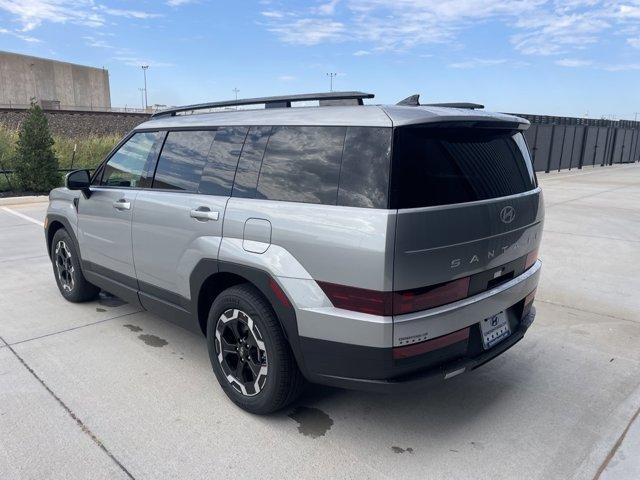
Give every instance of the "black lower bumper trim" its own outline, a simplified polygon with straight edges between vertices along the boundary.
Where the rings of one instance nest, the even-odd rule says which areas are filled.
[[[385,393],[398,392],[407,392],[419,390],[438,382],[478,368],[508,350],[522,339],[535,318],[535,309],[532,307],[528,314],[521,320],[518,330],[514,331],[508,338],[489,350],[484,351],[480,354],[473,357],[466,357],[409,375],[386,380],[378,380],[344,377],[320,374],[313,381],[336,387]]]

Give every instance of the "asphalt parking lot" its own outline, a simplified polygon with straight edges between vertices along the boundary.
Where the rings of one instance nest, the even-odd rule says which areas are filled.
[[[66,303],[58,293],[44,245],[42,226],[46,202],[0,207],[0,479],[199,478],[368,478],[545,479],[640,478],[637,454],[640,447],[640,419],[633,421],[640,406],[640,166],[636,164],[541,176],[547,212],[541,257],[545,265],[536,300],[537,318],[524,340],[494,361],[473,372],[449,380],[429,391],[410,395],[380,395],[311,386],[295,406],[273,416],[259,417],[243,412],[226,399],[211,371],[204,339],[105,295],[95,302],[81,305]]]

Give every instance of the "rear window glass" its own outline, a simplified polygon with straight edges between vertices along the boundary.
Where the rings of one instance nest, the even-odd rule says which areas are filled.
[[[415,127],[397,128],[394,149],[394,157],[392,171],[392,208],[411,208],[461,203],[496,198],[521,193],[535,188],[535,179],[527,149],[520,132],[502,129]]]
[[[339,173],[346,127],[285,127],[274,127],[267,144],[258,180],[257,197],[275,200],[336,205]]]

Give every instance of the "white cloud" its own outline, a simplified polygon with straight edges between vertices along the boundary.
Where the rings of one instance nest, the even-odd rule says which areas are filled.
[[[628,28],[640,18],[640,0],[377,0],[341,0],[341,2],[324,0],[321,4],[310,7],[286,10],[286,15],[263,15],[268,18],[267,28],[288,44],[313,45],[326,42],[358,42],[367,48],[362,51],[405,51],[421,45],[436,44],[459,45],[464,31],[482,25],[501,25],[511,32],[510,42],[518,52],[527,55],[561,55],[582,50],[600,41],[603,35]],[[340,16],[336,16],[338,4]]]
[[[594,63],[589,60],[575,59],[569,58],[566,58],[555,61],[555,65],[572,68],[576,68],[590,66]]]
[[[605,65],[602,69],[613,72],[626,71],[631,71],[640,70],[640,63],[629,63],[625,64],[617,64]]]
[[[193,3],[194,0],[167,0],[166,3],[169,6],[174,7],[178,7],[189,3]]]
[[[268,18],[272,18],[277,19],[283,18],[287,15],[285,13],[278,11],[262,11],[261,14],[266,17]]]
[[[354,56],[363,56],[370,55],[371,53],[370,51],[364,50],[359,50],[353,53]]]
[[[627,43],[631,46],[635,48],[640,48],[640,37],[634,37],[636,38],[631,38],[627,39]]]
[[[92,36],[84,36],[85,41],[87,46],[95,48],[101,48],[108,49],[115,48],[105,40],[103,39],[96,38]]]
[[[117,55],[113,57],[113,59],[122,63],[129,66],[141,68],[142,65],[147,65],[151,68],[156,68],[173,67],[174,64],[167,62],[161,62],[152,60],[147,58],[143,58],[133,55]]]
[[[340,22],[309,18],[303,18],[282,23],[269,27],[270,31],[278,34],[281,40],[287,43],[297,44],[309,46],[328,41],[336,41],[346,38],[345,25]]]
[[[449,64],[449,67],[453,68],[462,69],[468,69],[482,67],[488,67],[505,64],[508,61],[505,59],[476,59],[478,58],[470,60],[461,62],[457,62]]]
[[[278,77],[278,80],[286,82],[296,81],[297,77],[289,75],[282,75]]]
[[[109,15],[129,18],[142,19],[147,19],[161,17],[162,15],[156,13],[152,13],[143,11],[122,9],[116,9],[103,6],[98,6],[97,9]]]
[[[114,16],[138,19],[147,19],[157,17],[158,14],[136,10],[120,9],[111,8],[97,3],[93,0],[0,0],[0,10],[7,12],[21,25],[21,30],[25,32],[34,30],[43,23],[47,22],[64,24],[69,23],[94,28],[105,25],[108,17]]]
[[[23,33],[10,30],[9,30],[5,28],[0,28],[0,34],[8,35],[13,36],[22,40],[29,43],[40,43],[41,41],[39,39],[29,35],[27,35]]]
[[[329,1],[323,4],[316,8],[316,10],[319,14],[326,15],[333,15],[337,6],[340,1],[341,0],[329,0]]]

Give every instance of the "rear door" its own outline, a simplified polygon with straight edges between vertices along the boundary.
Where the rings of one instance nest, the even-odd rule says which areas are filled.
[[[216,259],[221,239],[224,213],[231,191],[238,160],[248,128],[244,127],[230,127],[218,129],[170,131],[167,135],[155,172],[152,188],[138,193],[133,221],[133,256],[141,292],[167,302],[187,308],[190,299],[189,278],[196,264],[203,258]]]
[[[82,258],[89,270],[135,289],[135,272],[133,262],[131,238],[131,221],[138,189],[144,185],[148,165],[155,160],[159,140],[162,135],[158,132],[139,132],[134,134],[116,151],[102,168],[101,173],[94,180],[89,198],[83,195],[79,196],[78,211],[78,237]]]
[[[528,254],[536,250],[540,241],[543,212],[541,193],[537,186],[528,151],[520,131],[490,128],[412,126],[398,128],[395,135],[392,174],[392,206],[398,209],[394,266],[394,291],[416,290],[471,276],[469,283],[461,286],[471,295],[518,275],[526,268]]]

